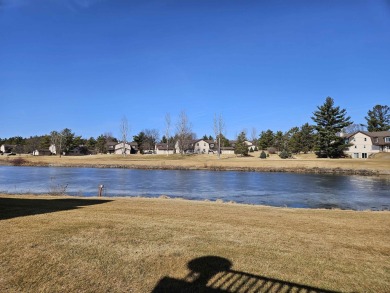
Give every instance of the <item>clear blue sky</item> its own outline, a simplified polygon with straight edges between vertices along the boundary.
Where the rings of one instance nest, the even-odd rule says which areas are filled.
[[[303,1],[171,0],[148,1],[70,0],[0,0],[0,137],[40,135],[67,127],[86,138],[108,132],[119,138],[119,124],[124,115],[129,120],[131,136],[146,128],[156,128],[163,132],[165,114],[169,112],[174,124],[180,111],[185,110],[197,135],[212,134],[214,113],[223,115],[226,125],[226,135],[232,139],[241,129],[247,129],[249,134],[254,126],[258,131],[270,129],[284,131],[311,121],[310,116],[328,95],[335,99],[335,104],[345,109],[355,123],[363,123],[368,110],[377,104],[390,105],[390,0],[311,0]]]

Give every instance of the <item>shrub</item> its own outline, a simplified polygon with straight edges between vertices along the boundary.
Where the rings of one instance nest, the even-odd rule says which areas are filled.
[[[291,156],[289,152],[285,150],[283,150],[279,155],[280,158],[285,159],[289,158]]]
[[[276,148],[272,147],[269,147],[268,149],[268,153],[271,154],[276,154]]]
[[[254,151],[258,151],[259,150],[257,146],[255,146]]]
[[[254,152],[253,148],[250,148],[249,152]]]
[[[265,152],[263,150],[260,155],[261,160],[262,159],[266,159],[267,156]]]

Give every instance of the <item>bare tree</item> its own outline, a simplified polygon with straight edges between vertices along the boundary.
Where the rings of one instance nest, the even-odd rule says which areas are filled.
[[[217,141],[218,149],[218,157],[220,160],[221,150],[221,138],[225,129],[225,124],[223,118],[221,114],[217,117],[216,113],[214,116],[214,133]]]
[[[125,156],[126,156],[126,148],[125,148],[127,140],[129,128],[128,124],[128,120],[127,120],[126,116],[124,116],[121,121],[120,125],[120,129],[122,144],[122,155]]]
[[[165,116],[165,134],[167,142],[167,157],[169,154],[169,140],[171,124],[171,118],[169,113],[168,112]]]
[[[363,124],[359,124],[353,123],[355,124],[352,124],[343,128],[342,131],[342,133],[348,134],[352,134],[359,131],[365,131],[366,129],[366,128]]]
[[[192,135],[191,125],[190,124],[187,116],[184,110],[180,112],[178,122],[177,120],[176,129],[176,135],[178,140],[178,144],[180,152],[183,155],[185,151],[188,146],[188,141]]]
[[[255,145],[257,145],[257,139],[258,135],[257,130],[255,127],[253,127],[251,133],[251,142]]]
[[[143,130],[145,137],[145,149],[152,150],[154,151],[156,143],[157,143],[160,137],[159,135],[159,131],[156,129],[147,129]]]

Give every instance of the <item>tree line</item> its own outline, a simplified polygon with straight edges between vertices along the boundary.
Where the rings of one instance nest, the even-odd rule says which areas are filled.
[[[333,158],[342,156],[345,149],[349,146],[339,134],[340,132],[351,133],[366,130],[370,132],[390,130],[390,108],[386,105],[377,105],[368,111],[365,119],[368,124],[353,124],[345,109],[335,106],[334,101],[331,97],[327,97],[322,105],[318,106],[311,118],[313,124],[306,123],[300,126],[293,127],[286,132],[269,130],[261,131],[259,135],[253,129],[251,139],[248,139],[246,131],[242,131],[237,135],[234,145],[236,154],[247,155],[249,151],[244,141],[251,141],[257,150],[266,150],[270,153],[282,153],[286,157],[299,153],[315,152],[320,157],[329,157]],[[91,137],[87,139],[75,134],[71,129],[67,128],[60,131],[52,131],[50,134],[25,138],[18,136],[0,139],[0,145],[14,145],[13,153],[30,153],[38,149],[46,149],[55,144],[58,154],[71,154],[76,148],[78,154],[107,153],[109,143],[114,144],[121,142],[128,143],[129,125],[125,116],[120,123],[120,131],[121,135],[119,140],[110,133],[104,133],[95,138]],[[177,142],[182,155],[189,146],[190,142],[196,139],[196,134],[192,132],[192,126],[186,114],[183,110],[179,115],[173,130],[170,115],[166,113],[164,134],[161,139],[158,129],[145,129],[136,134],[132,138],[141,153],[153,149],[157,143],[165,145],[167,149],[172,149]],[[221,148],[231,146],[231,141],[225,137],[225,123],[222,115],[214,116],[214,136],[205,134],[202,139],[215,141],[220,155]]]

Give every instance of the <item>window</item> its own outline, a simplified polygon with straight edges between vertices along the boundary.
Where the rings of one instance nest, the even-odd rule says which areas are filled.
[[[364,141],[367,141],[367,138],[364,138]]]
[[[385,142],[388,143],[390,142],[390,137],[385,137]]]
[[[359,153],[354,153],[353,156],[353,158],[359,158]]]
[[[378,143],[379,141],[379,139],[377,138],[375,138],[375,142]]]
[[[204,143],[204,146],[206,146],[206,143]]]
[[[355,144],[354,148],[356,149],[357,147]]]
[[[199,146],[199,143],[197,143],[197,146]]]
[[[367,153],[362,153],[362,158],[367,158]]]
[[[366,148],[365,144],[363,147],[364,148]]]

